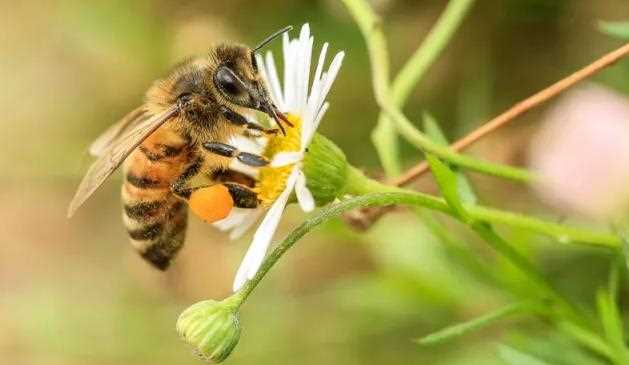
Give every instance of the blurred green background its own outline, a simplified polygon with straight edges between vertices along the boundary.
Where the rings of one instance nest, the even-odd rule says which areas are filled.
[[[253,44],[281,26],[309,22],[319,46],[325,39],[348,54],[329,99],[333,104],[320,131],[341,146],[354,164],[379,175],[377,158],[368,138],[377,116],[371,89],[368,58],[359,31],[339,1],[242,0],[220,1],[41,1],[30,0],[18,2],[0,1],[5,11],[0,27],[0,77],[4,84],[1,97],[0,228],[0,362],[7,364],[199,364],[173,330],[177,314],[192,303],[207,298],[219,299],[230,293],[231,281],[249,238],[234,242],[193,218],[186,246],[170,272],[159,273],[146,266],[129,245],[120,218],[119,177],[107,183],[71,221],[65,218],[66,206],[90,160],[85,149],[100,131],[139,104],[150,82],[165,73],[171,65],[191,55],[204,53],[213,42],[231,40]],[[509,301],[515,292],[526,293],[527,283],[462,228],[452,225],[457,238],[437,237],[407,213],[399,212],[386,217],[366,234],[353,233],[337,221],[307,237],[277,266],[242,310],[243,336],[229,364],[376,364],[502,364],[496,353],[497,342],[515,343],[555,358],[556,364],[599,363],[551,331],[547,324],[526,318],[515,318],[445,345],[424,348],[410,341],[450,323],[474,317]],[[629,14],[627,0],[479,0],[456,37],[413,96],[405,112],[414,120],[426,109],[437,115],[450,139],[457,137],[516,102],[620,44],[597,31],[597,20],[625,20]],[[559,287],[581,302],[589,302],[594,288],[606,280],[606,254],[598,250],[558,246],[520,232],[504,232],[532,250],[530,254]],[[384,18],[395,68],[410,55],[444,7],[444,0],[376,0],[372,2]],[[537,110],[473,148],[472,153],[497,161],[524,164],[524,149],[541,113]],[[523,187],[478,177],[474,180],[485,204],[546,214]],[[629,91],[629,66],[624,63],[597,78],[622,91]],[[295,226],[303,217],[296,208],[283,219],[282,233]],[[500,289],[495,281],[496,272],[515,289],[509,292]],[[408,147],[403,154],[408,166],[421,157]],[[476,258],[491,265],[475,265]]]

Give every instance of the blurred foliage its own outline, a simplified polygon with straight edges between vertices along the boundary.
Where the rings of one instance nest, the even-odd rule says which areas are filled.
[[[72,221],[65,220],[65,209],[74,188],[89,160],[85,146],[104,128],[139,103],[146,88],[171,65],[191,55],[205,52],[210,43],[227,39],[252,44],[283,25],[310,22],[316,37],[348,52],[343,69],[329,99],[333,103],[320,131],[342,147],[353,164],[378,172],[377,156],[368,141],[378,113],[370,89],[369,64],[362,37],[341,4],[335,0],[126,1],[1,1],[7,11],[0,28],[0,68],[5,91],[0,97],[3,116],[0,207],[0,354],[4,363],[38,364],[197,364],[175,334],[174,325],[178,313],[190,303],[207,298],[221,298],[230,292],[231,280],[248,240],[232,243],[209,227],[193,220],[186,246],[172,270],[164,274],[151,271],[130,248],[119,218],[118,183],[110,181]],[[409,211],[389,214],[366,234],[355,234],[337,220],[302,241],[278,267],[242,311],[243,332],[239,348],[228,361],[234,363],[361,364],[365,363],[474,365],[509,364],[606,364],[602,359],[547,323],[525,316],[509,318],[434,347],[422,347],[411,341],[456,322],[471,320],[535,292],[530,281],[452,220],[427,215],[420,224]],[[441,122],[448,139],[461,135],[499,111],[618,45],[619,41],[597,31],[598,21],[625,22],[629,4],[624,0],[577,1],[573,0],[480,0],[449,47],[404,108],[411,119],[420,121],[423,109],[431,110]],[[559,246],[542,237],[515,230],[500,230],[501,235],[518,243],[523,255],[536,263],[552,284],[595,316],[597,304],[605,323],[598,324],[601,334],[617,341],[622,311],[616,312],[596,290],[608,286],[608,268],[613,256],[600,250]],[[440,0],[373,0],[383,17],[395,68],[411,54],[447,2]],[[537,110],[474,148],[473,152],[499,162],[523,164],[523,150],[540,114]],[[498,206],[553,215],[521,187],[480,177],[473,178],[480,200]],[[629,63],[625,61],[596,78],[620,91],[629,92]],[[403,163],[410,166],[420,158],[415,150],[405,145]],[[622,304],[629,298],[622,271],[618,296]],[[299,222],[299,214],[286,214],[285,230]],[[434,186],[426,183],[419,186],[434,192]]]

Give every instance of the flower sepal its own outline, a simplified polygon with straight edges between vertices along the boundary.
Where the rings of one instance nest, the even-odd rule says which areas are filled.
[[[341,197],[344,193],[347,181],[348,171],[348,163],[345,155],[341,149],[329,139],[319,134],[315,134],[305,154],[303,161],[303,171],[306,177],[306,185],[312,194],[316,204],[319,207],[326,205]]]

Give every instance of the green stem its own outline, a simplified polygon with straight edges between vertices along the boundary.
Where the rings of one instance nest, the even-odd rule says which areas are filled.
[[[442,146],[434,142],[423,133],[416,128],[410,120],[398,109],[394,107],[392,103],[381,104],[382,109],[392,118],[402,136],[415,146],[420,149],[433,154],[450,163],[457,165],[479,172],[494,176],[521,182],[529,182],[533,180],[533,175],[527,170],[510,166],[497,164],[477,159],[461,154],[455,152],[448,147]]]
[[[570,336],[583,346],[604,357],[613,360],[614,358],[614,353],[607,342],[595,333],[576,324],[568,321],[564,321],[557,324],[559,330]]]
[[[478,220],[491,222],[528,230],[544,234],[554,238],[562,243],[570,243],[574,242],[589,243],[598,246],[605,246],[611,248],[618,248],[622,242],[616,235],[609,233],[603,233],[582,228],[546,221],[538,218],[479,205],[466,206],[466,209],[471,216]]]
[[[279,243],[267,257],[254,277],[244,285],[242,289],[234,296],[238,297],[238,306],[242,305],[268,272],[274,265],[295,243],[309,232],[319,225],[347,211],[359,208],[375,206],[382,206],[402,204],[416,206],[432,206],[434,202],[432,197],[426,198],[426,197],[400,192],[391,192],[389,193],[373,193],[349,199],[333,204],[322,209],[315,215],[304,222],[290,233],[283,241]]]
[[[544,234],[552,237],[563,243],[576,242],[612,248],[620,247],[621,242],[620,238],[614,234],[599,232],[547,221],[538,218],[478,205],[464,205],[468,215],[475,221],[495,223],[532,231]],[[444,199],[427,194],[383,184],[367,177],[358,169],[351,167],[349,169],[345,193],[353,195],[362,195],[370,193],[399,192],[415,196],[422,200],[424,207],[450,215],[455,216],[453,211]]]
[[[364,0],[342,0],[345,5],[353,17],[362,33],[365,38],[373,74],[373,88],[377,101],[381,102],[380,98],[389,93],[389,60],[387,48],[387,43],[381,28],[382,24],[381,20]]]
[[[423,150],[431,153],[451,163],[491,175],[523,182],[530,181],[531,177],[530,173],[524,170],[508,166],[499,165],[458,154],[447,147],[441,146],[433,142],[421,132],[415,128],[399,109],[389,83],[389,64],[386,40],[381,28],[381,22],[367,3],[362,0],[343,0],[359,27],[365,39],[372,67],[374,92],[376,100],[387,116],[391,118],[398,132],[404,136],[410,143]],[[392,142],[388,138],[381,147],[384,148]],[[455,14],[462,15],[458,11],[466,10],[462,5]],[[383,132],[390,136],[390,131],[385,130]]]
[[[547,279],[527,258],[523,256],[511,245],[494,231],[492,227],[486,223],[474,223],[471,228],[492,247],[497,252],[504,257],[513,265],[519,269],[535,286],[556,303],[561,313],[577,323],[587,324],[588,320],[586,316],[566,298],[559,292],[554,287]]]
[[[398,107],[402,107],[415,87],[422,79],[426,72],[441,54],[450,41],[476,0],[451,0],[448,4],[436,23],[420,46],[406,63],[396,77],[392,87],[392,95],[393,101]]]
[[[315,215],[304,222],[287,236],[283,241],[278,244],[265,260],[253,279],[247,282],[240,292],[234,295],[238,306],[242,305],[275,263],[300,239],[317,226],[347,211],[359,208],[378,206],[403,205],[428,208],[451,215],[455,214],[443,199],[426,194],[389,186],[368,178],[357,169],[350,167],[346,189],[346,193],[358,196],[323,208]],[[619,239],[614,235],[589,231],[548,222],[488,208],[479,208],[485,212],[484,217],[493,218],[504,216],[500,221],[514,226],[524,228],[543,233],[555,233],[559,232],[573,242],[580,242],[584,239],[589,239],[588,243],[600,246],[613,247],[618,247],[620,243]],[[469,212],[471,217],[483,221],[484,219],[477,210],[470,207]]]
[[[429,68],[436,60],[450,41],[474,2],[474,0],[452,0],[448,4],[436,23],[418,48],[402,68],[394,80],[391,90],[393,101],[399,108],[403,107],[412,90],[421,80]],[[377,23],[377,17],[365,2],[352,0],[344,0],[346,5],[364,34],[371,34],[367,43],[368,48],[374,70],[374,90],[378,90],[383,87],[388,88],[389,72],[389,61],[386,41],[382,32],[374,27]],[[401,170],[398,155],[398,145],[397,134],[395,125],[384,113],[380,113],[376,127],[372,133],[372,139],[376,148],[385,171],[390,178],[399,174]]]
[[[536,302],[524,301],[510,304],[468,321],[447,327],[416,340],[419,345],[434,345],[461,336],[488,326],[508,317],[525,313],[539,312],[541,305]]]

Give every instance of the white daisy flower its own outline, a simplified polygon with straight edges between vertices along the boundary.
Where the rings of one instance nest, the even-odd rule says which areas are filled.
[[[340,69],[345,52],[340,52],[335,55],[327,71],[323,72],[328,45],[324,44],[318,58],[312,85],[310,83],[311,61],[314,39],[310,34],[309,24],[304,24],[298,38],[291,40],[286,33],[283,38],[284,76],[283,88],[277,71],[272,53],[268,52],[265,58],[256,55],[261,74],[268,84],[268,88],[275,103],[294,125],[286,130],[286,135],[278,135],[270,138],[263,153],[272,160],[270,166],[259,169],[256,188],[262,207],[255,210],[236,210],[227,218],[217,223],[218,227],[225,230],[231,230],[230,237],[237,237],[244,233],[261,214],[266,213],[254,235],[253,240],[237,272],[233,286],[234,291],[238,290],[255,275],[263,261],[285,208],[293,191],[301,208],[306,212],[313,211],[316,202],[306,184],[306,176],[302,169],[304,156],[321,120],[329,107],[326,97]]]

